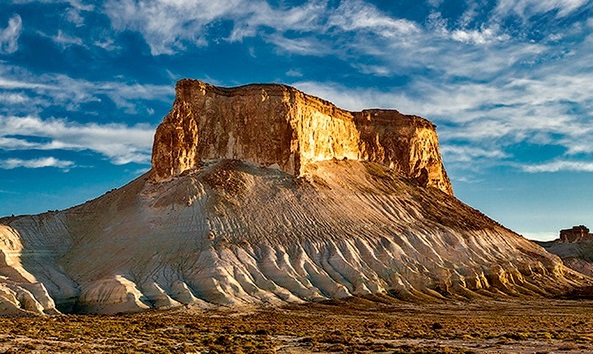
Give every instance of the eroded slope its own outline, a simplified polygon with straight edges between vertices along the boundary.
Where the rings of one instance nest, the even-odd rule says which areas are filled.
[[[380,164],[351,161],[327,161],[310,164],[301,179],[279,170],[260,167],[234,160],[223,160],[202,167],[189,174],[161,183],[154,182],[146,175],[124,187],[83,205],[59,213],[8,220],[2,232],[4,238],[15,232],[34,250],[33,240],[50,240],[58,229],[69,243],[51,250],[51,256],[25,251],[18,256],[22,263],[38,264],[28,269],[36,278],[17,280],[23,289],[31,283],[54,284],[46,288],[50,297],[64,309],[72,308],[85,312],[111,313],[192,304],[202,306],[258,303],[274,304],[319,300],[374,293],[388,293],[399,298],[417,300],[515,295],[546,296],[563,292],[585,281],[584,277],[565,268],[557,257],[497,224],[478,212],[435,188],[424,188]],[[0,293],[3,300],[22,308],[23,302]],[[43,309],[50,310],[52,305],[44,306],[40,295],[32,294]],[[67,294],[54,285],[65,282],[68,278]],[[18,267],[6,266],[4,275],[15,280],[7,271]],[[22,226],[35,223],[35,228]]]

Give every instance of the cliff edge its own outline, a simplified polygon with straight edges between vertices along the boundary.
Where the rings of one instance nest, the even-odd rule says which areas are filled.
[[[304,93],[290,86],[274,84],[259,84],[230,88],[221,88],[196,80],[184,79],[177,83],[173,108],[156,131],[152,154],[153,177],[155,181],[166,181],[187,171],[196,169],[202,162],[223,159],[237,159],[267,167],[276,166],[288,173],[298,176],[306,174],[307,168],[311,163],[335,159],[343,159],[375,162],[396,170],[405,176],[414,179],[422,186],[438,188],[449,195],[453,194],[450,181],[445,171],[439,149],[438,138],[434,124],[420,117],[402,114],[395,110],[385,110],[375,109],[352,112],[341,109],[331,103]]]

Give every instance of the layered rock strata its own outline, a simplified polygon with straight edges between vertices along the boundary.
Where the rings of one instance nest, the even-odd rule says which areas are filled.
[[[220,89],[193,80],[179,82],[174,108],[157,131],[154,148],[153,170],[124,186],[86,203],[64,211],[0,219],[0,314],[51,314],[60,312],[113,313],[188,305],[204,307],[225,305],[297,303],[380,293],[406,300],[424,301],[516,296],[553,296],[587,284],[592,279],[564,267],[560,259],[453,198],[440,158],[434,126],[422,118],[403,116],[394,111],[367,111],[351,113],[282,85],[254,85],[236,89]]]
[[[339,108],[328,102],[306,94],[292,87],[274,84],[262,85],[251,85],[234,88],[217,87],[195,80],[180,80],[176,87],[176,98],[172,110],[157,129],[154,142],[152,162],[155,181],[164,181],[199,166],[201,162],[222,159],[237,159],[263,166],[277,166],[285,172],[299,176],[305,173],[307,165],[314,162],[336,159],[344,159],[376,162],[397,170],[404,175],[417,180],[421,185],[438,188],[451,195],[452,188],[442,163],[435,126],[421,117],[404,115],[394,110],[365,110],[361,112],[350,112]]]

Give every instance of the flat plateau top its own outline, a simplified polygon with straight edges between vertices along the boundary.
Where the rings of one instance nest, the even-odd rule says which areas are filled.
[[[435,127],[434,123],[420,116],[404,114],[395,109],[371,108],[358,111],[351,111],[343,109],[328,101],[313,95],[308,94],[294,87],[285,84],[269,83],[255,83],[232,87],[224,87],[212,85],[199,80],[186,78],[178,81],[176,85],[176,91],[178,99],[185,96],[195,89],[200,88],[207,92],[215,93],[216,95],[230,97],[256,95],[261,95],[263,89],[269,96],[281,96],[288,94],[295,97],[299,96],[308,101],[308,103],[317,106],[321,106],[338,113],[344,113],[356,116],[364,116],[364,118],[378,122],[391,124],[404,121],[408,124],[412,124],[416,126],[426,126]]]

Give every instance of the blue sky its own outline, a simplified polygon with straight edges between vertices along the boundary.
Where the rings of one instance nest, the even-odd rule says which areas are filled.
[[[227,1],[177,0],[68,0],[3,0],[0,4],[0,215],[29,214],[70,207],[127,183],[149,168],[153,132],[171,106],[175,81],[188,76],[226,87],[262,81],[286,83],[352,110],[375,107],[397,109],[405,113],[424,116],[437,124],[443,156],[457,197],[525,236],[540,239],[554,238],[558,230],[577,224],[593,225],[593,4],[584,0],[421,0],[415,1],[231,0]]]

